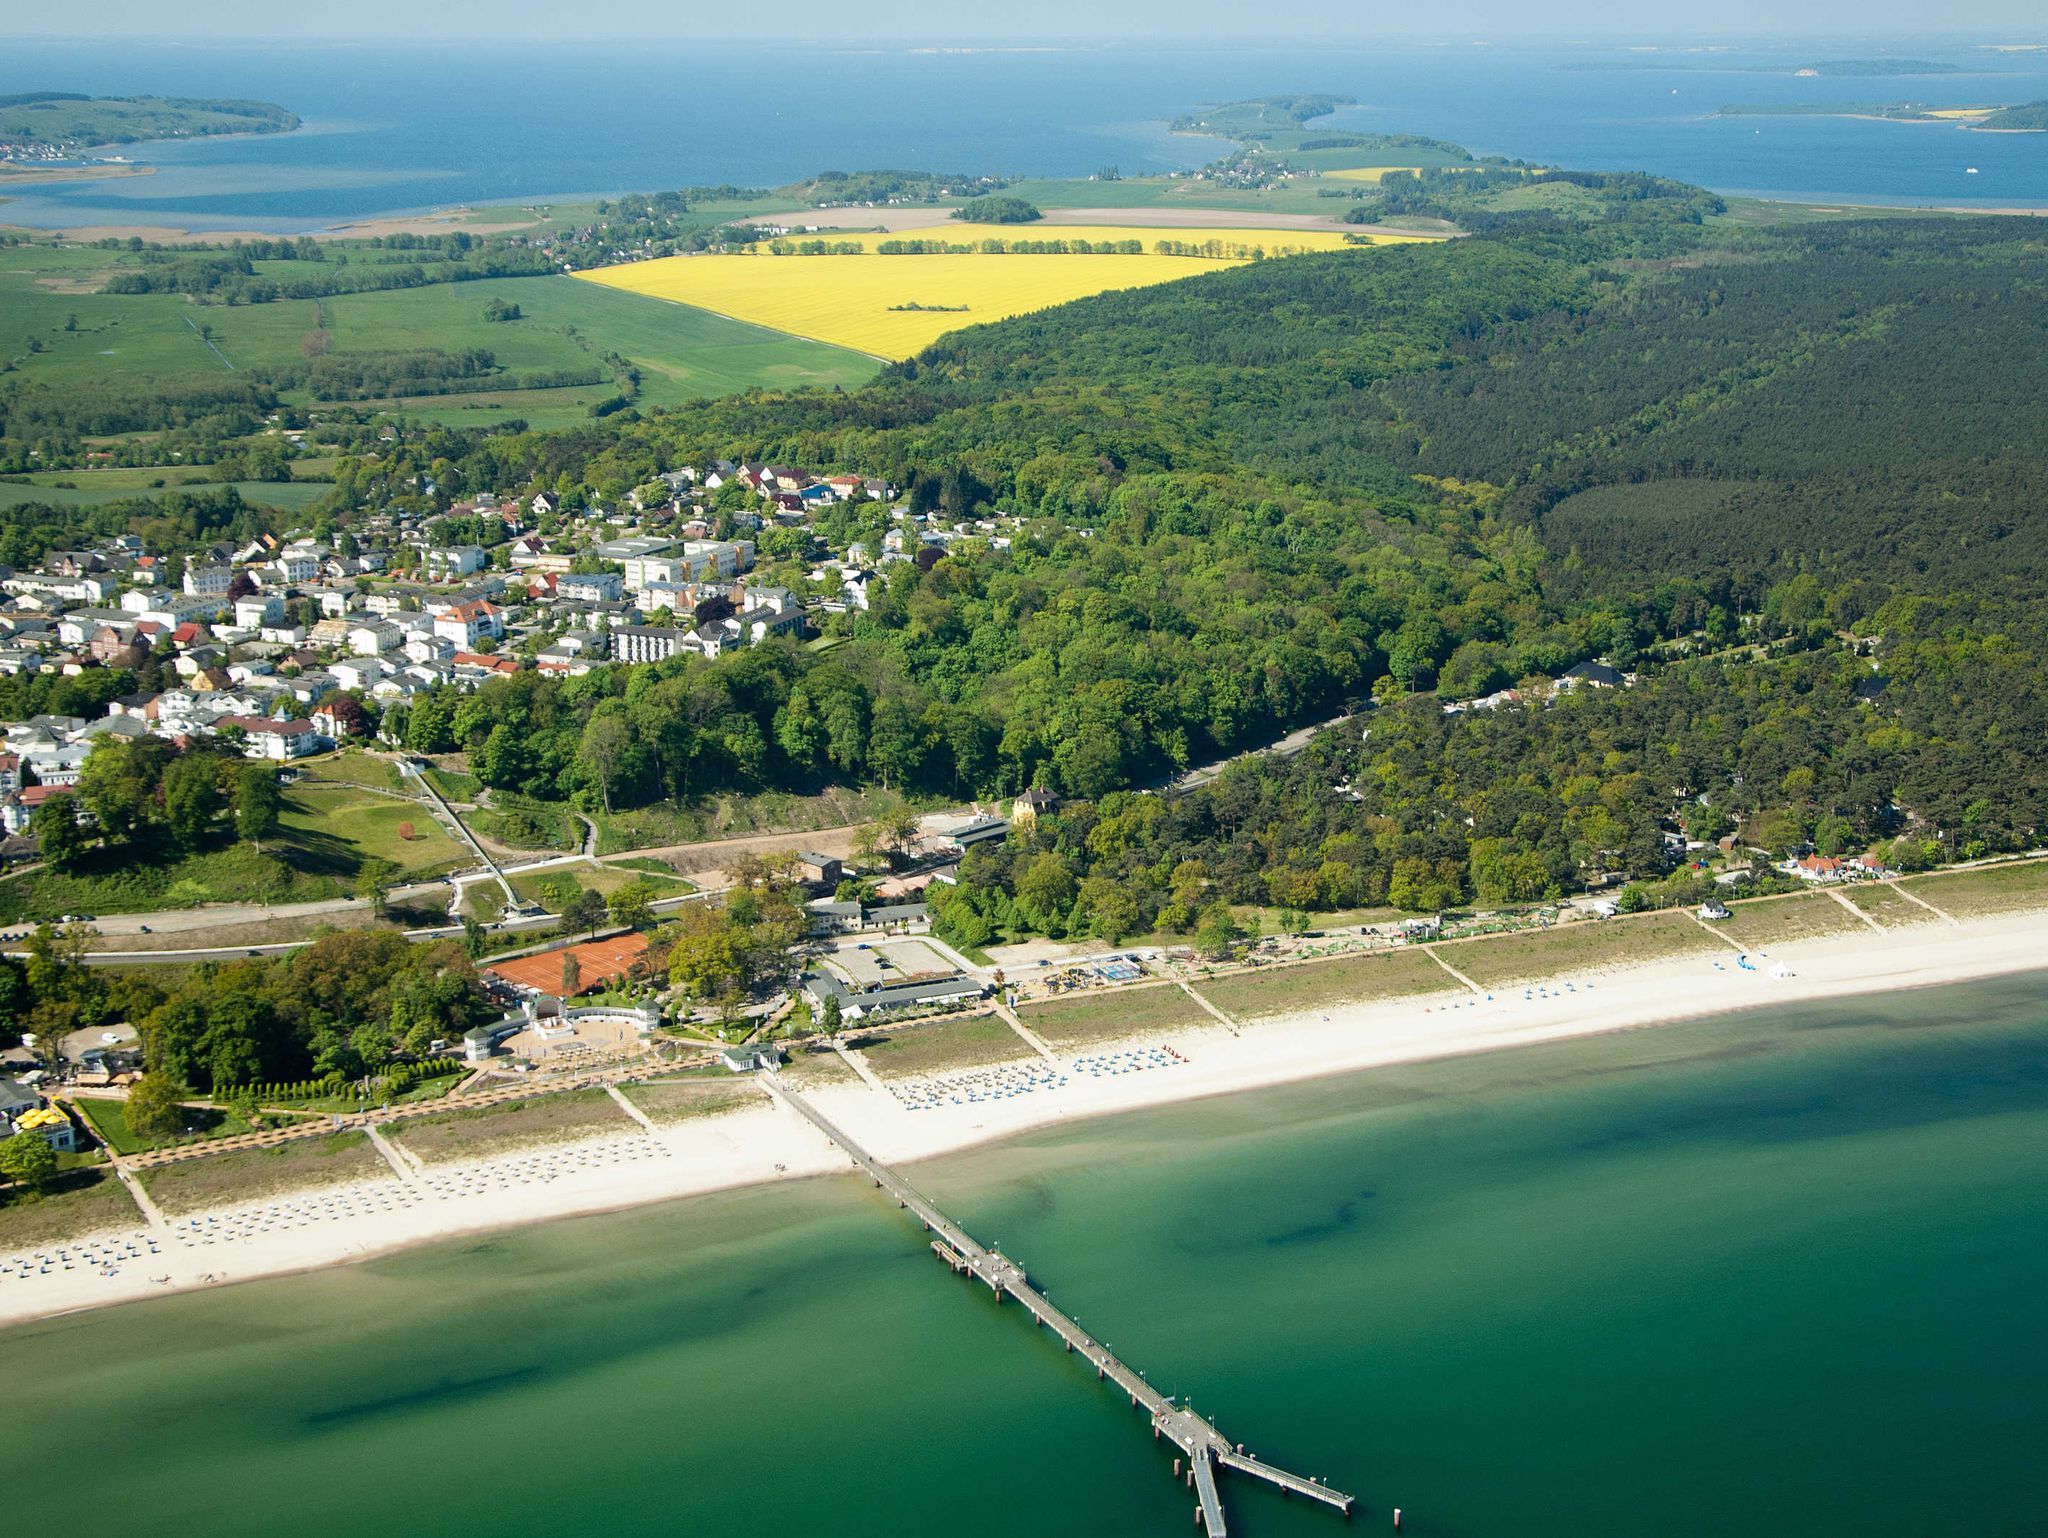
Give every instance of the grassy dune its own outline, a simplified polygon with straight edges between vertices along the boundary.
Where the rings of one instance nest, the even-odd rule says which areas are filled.
[[[1567,925],[1555,929],[1490,938],[1440,947],[1445,960],[1485,988],[1573,973],[1630,966],[1679,954],[1729,951],[1689,917],[1675,913],[1660,913],[1642,917]]]
[[[1215,1024],[1213,1018],[1176,986],[1162,985],[1119,989],[1101,994],[1028,1005],[1018,1011],[1024,1025],[1054,1046],[1076,1046],[1097,1041]]]
[[[881,1078],[903,1077],[1019,1060],[1033,1056],[1032,1050],[1001,1017],[987,1015],[955,1020],[948,1019],[890,1028],[884,1034],[857,1041],[871,1069]]]
[[[1318,1008],[1457,989],[1458,983],[1421,949],[1404,950],[1281,967],[1199,983],[1197,990],[1226,1012],[1245,1020]]]
[[[264,1198],[285,1192],[388,1176],[390,1168],[361,1132],[349,1132],[261,1149],[246,1150],[183,1162],[145,1172],[139,1177],[152,1198],[171,1216]]]

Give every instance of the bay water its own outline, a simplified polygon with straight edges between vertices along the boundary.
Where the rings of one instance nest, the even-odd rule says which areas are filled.
[[[1260,1091],[1050,1130],[915,1167],[914,1179],[973,1232],[1023,1260],[1052,1297],[1121,1354],[1259,1454],[1358,1494],[1357,1526],[1465,1538],[1704,1538],[1739,1531],[1835,1538],[2038,1534],[2048,1490],[2048,975],[1701,1021]],[[1,1334],[0,1441],[12,1451],[11,1518],[25,1531],[236,1535],[901,1534],[956,1527],[987,1535],[1190,1533],[1193,1505],[1142,1420],[1022,1315],[935,1264],[915,1226],[863,1181],[847,1177],[741,1192],[425,1248],[359,1265],[51,1321]],[[1259,1538],[1336,1533],[1336,1517],[1226,1478],[1233,1532]]]
[[[1908,100],[1957,107],[2048,99],[2048,53],[1994,53],[1969,40],[1919,39],[1911,53],[1967,72],[1906,77],[1795,76],[1796,64],[1901,51],[1896,39],[1757,43],[1717,52],[1646,53],[1615,45],[1471,46],[1143,43],[1062,48],[945,50],[884,43],[589,42],[239,43],[10,39],[0,54],[0,90],[252,97],[280,102],[306,120],[300,132],[126,147],[122,152],[159,168],[154,176],[18,188],[0,209],[0,222],[38,226],[133,225],[289,231],[462,203],[521,203],[693,185],[779,185],[829,169],[911,168],[972,174],[1085,176],[1113,164],[1126,174],[1193,168],[1216,157],[1217,141],[1169,133],[1165,121],[1207,102],[1298,90],[1351,94],[1360,103],[1326,120],[1332,131],[1420,133],[1455,140],[1476,151],[1583,169],[1649,171],[1730,192],[1826,201],[2048,207],[2048,135],[1977,133],[1946,125],[1799,117],[1715,117],[1727,102],[1863,103]]]

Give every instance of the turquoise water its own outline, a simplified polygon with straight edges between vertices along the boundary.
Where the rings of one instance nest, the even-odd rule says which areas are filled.
[[[1051,1132],[922,1167],[916,1178],[975,1232],[1023,1258],[1056,1302],[1255,1451],[1359,1494],[1365,1531],[1403,1505],[1409,1533],[1480,1538],[1704,1538],[1737,1530],[1818,1538],[2039,1534],[2048,1487],[2048,1337],[2038,1312],[2048,1271],[2048,982],[2039,977],[1699,1023],[1229,1098]],[[983,1535],[1189,1533],[1192,1507],[1140,1419],[1024,1321],[933,1263],[913,1224],[850,1178],[725,1196],[439,1247],[350,1268],[58,1321],[1,1335],[0,1439],[16,1453],[10,1515],[23,1531],[382,1534],[893,1534],[964,1525]],[[1227,1482],[1233,1533],[1262,1538],[1337,1532],[1336,1518]]]
[[[1433,47],[1349,43],[1171,47],[1155,43],[1030,52],[935,53],[894,45],[643,43],[182,44],[11,40],[0,54],[0,93],[40,89],[276,99],[307,124],[291,135],[187,141],[127,151],[159,167],[154,176],[18,190],[0,216],[17,225],[164,224],[196,229],[306,229],[395,210],[727,183],[774,186],[830,168],[914,167],[945,172],[1082,177],[1112,163],[1128,174],[1197,166],[1215,157],[1214,142],[1170,135],[1161,122],[1203,102],[1294,90],[1352,94],[1361,104],[1328,121],[1333,130],[1420,133],[1453,139],[1476,150],[1583,169],[1648,171],[1724,190],[1794,198],[2048,206],[2048,136],[1971,133],[1939,126],[1816,118],[1715,118],[1723,103],[1848,103],[1903,100],[1962,106],[2048,99],[2048,57],[1987,54],[1963,40],[1780,42],[1672,59],[1672,69],[1572,70],[1574,61],[1646,62],[1617,46]],[[1966,66],[1975,73],[1882,79],[1816,78],[1699,65],[1791,65],[1900,52]]]

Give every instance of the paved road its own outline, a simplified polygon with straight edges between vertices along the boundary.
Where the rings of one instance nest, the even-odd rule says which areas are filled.
[[[1229,765],[1243,759],[1262,757],[1290,757],[1302,751],[1319,732],[1354,718],[1353,714],[1348,712],[1331,719],[1302,727],[1273,743],[1186,771],[1162,787],[1168,794],[1178,794],[1198,788],[1215,780]]]

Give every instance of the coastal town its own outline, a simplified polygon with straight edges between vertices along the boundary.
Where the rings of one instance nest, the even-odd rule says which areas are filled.
[[[804,567],[804,593],[753,577],[760,529],[802,530],[817,509],[856,499],[889,502],[894,489],[876,480],[721,462],[671,471],[617,508],[563,508],[553,492],[466,498],[439,515],[375,514],[326,540],[265,535],[238,547],[218,543],[173,559],[125,533],[0,575],[9,602],[0,622],[0,675],[80,678],[79,695],[94,699],[96,682],[139,674],[161,685],[95,699],[104,717],[44,715],[11,724],[0,774],[6,830],[19,835],[44,799],[75,784],[95,738],[157,736],[178,744],[225,734],[250,756],[284,763],[371,736],[385,711],[438,689],[462,691],[524,667],[571,678],[607,662],[646,663],[686,654],[709,658],[777,636],[804,638],[827,616],[862,609],[875,573],[968,538],[1006,543],[999,519],[945,527],[899,504],[875,549],[857,541]],[[713,515],[708,498],[728,484],[746,488],[752,507]],[[490,543],[446,541],[452,527]]]

